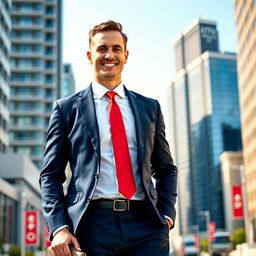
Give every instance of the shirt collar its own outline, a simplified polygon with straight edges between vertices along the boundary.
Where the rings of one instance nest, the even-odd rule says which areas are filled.
[[[105,93],[109,91],[106,87],[99,83],[95,81],[93,81],[92,84],[92,86],[94,98],[101,99],[105,94]],[[125,94],[124,87],[123,83],[121,82],[113,91],[117,93],[121,98],[125,98]]]

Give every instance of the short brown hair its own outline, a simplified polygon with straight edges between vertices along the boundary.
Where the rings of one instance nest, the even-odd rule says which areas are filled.
[[[122,25],[119,23],[112,20],[110,20],[106,22],[103,22],[93,27],[89,32],[89,46],[90,46],[92,41],[92,37],[98,33],[102,32],[103,31],[116,31],[120,32],[123,38],[125,45],[125,50],[127,44],[128,38],[126,34],[122,32]]]

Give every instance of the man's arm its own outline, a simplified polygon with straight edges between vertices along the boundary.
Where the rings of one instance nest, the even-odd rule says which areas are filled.
[[[165,127],[164,122],[159,103],[157,101],[157,116],[158,116],[156,124],[155,137],[154,146],[151,158],[151,162],[154,172],[153,176],[156,180],[156,189],[158,194],[158,198],[157,207],[160,212],[163,216],[168,216],[173,222],[172,224],[174,225],[176,213],[175,210],[174,205],[176,201],[177,193],[177,169],[173,162],[169,148],[168,142],[165,137]]]
[[[66,178],[65,175],[65,169],[67,162],[67,151],[68,153],[65,125],[62,114],[57,102],[55,102],[53,108],[50,120],[49,125],[46,141],[46,145],[44,154],[44,158],[42,171],[40,175],[40,184],[42,199],[44,216],[46,220],[49,230],[50,234],[52,238],[52,232],[59,227],[64,225],[68,225],[68,220],[67,215],[65,211],[64,200],[64,196],[63,189],[62,185]]]
[[[81,250],[76,238],[69,232],[68,227],[69,220],[64,203],[64,194],[62,185],[66,178],[65,175],[65,169],[68,159],[68,145],[66,127],[60,108],[57,102],[55,102],[51,116],[47,136],[43,167],[40,177],[40,184],[42,197],[44,217],[45,217],[49,230],[50,236],[52,240],[51,248],[55,256],[60,256],[64,255],[71,256],[71,254],[68,245],[73,244],[77,250]]]

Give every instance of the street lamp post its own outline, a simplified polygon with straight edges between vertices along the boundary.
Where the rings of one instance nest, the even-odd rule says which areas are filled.
[[[206,226],[207,235],[208,239],[208,246],[209,256],[212,256],[212,247],[210,235],[209,228],[210,219],[210,215],[209,211],[200,211],[199,214],[205,216]]]

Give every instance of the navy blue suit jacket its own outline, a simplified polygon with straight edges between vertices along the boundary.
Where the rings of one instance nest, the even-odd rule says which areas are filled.
[[[100,161],[101,155],[99,134],[94,102],[92,87],[90,86],[84,90],[66,98],[57,100],[54,104],[50,120],[46,144],[43,167],[40,177],[40,182],[42,197],[44,215],[51,235],[54,230],[63,225],[68,225],[72,233],[75,234],[78,224],[89,204],[96,186],[100,171]],[[154,219],[165,224],[164,214],[175,220],[175,210],[174,205],[176,200],[177,174],[177,168],[173,165],[173,161],[170,153],[168,144],[165,138],[164,123],[159,103],[155,100],[143,96],[128,90],[125,87],[125,92],[127,96],[134,116],[136,131],[138,155],[138,168],[149,211]],[[68,192],[65,197],[63,193],[62,184],[65,180],[65,168],[68,161],[69,161],[72,173],[72,177],[68,188]],[[156,180],[156,185],[154,186],[151,179],[152,175]]]

